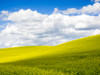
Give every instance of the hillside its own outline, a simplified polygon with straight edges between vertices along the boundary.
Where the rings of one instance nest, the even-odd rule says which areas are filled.
[[[100,35],[94,35],[96,36],[92,36],[79,39],[75,40],[62,44],[55,46],[32,46],[20,47],[10,48],[0,49],[0,75],[34,75],[92,75],[99,75],[100,73],[100,39]]]

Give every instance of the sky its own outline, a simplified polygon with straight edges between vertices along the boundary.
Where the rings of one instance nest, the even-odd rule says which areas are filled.
[[[57,45],[66,42],[76,39],[88,36],[100,34],[100,0],[0,0],[0,48],[11,47],[21,46],[25,46],[44,45]]]
[[[0,11],[5,10],[13,11],[17,11],[21,9],[27,9],[36,10],[41,13],[44,14],[51,14],[53,12],[54,8],[59,8],[61,10],[65,10],[69,8],[82,8],[80,7],[85,6],[89,4],[93,4],[93,1],[87,0],[0,0]]]

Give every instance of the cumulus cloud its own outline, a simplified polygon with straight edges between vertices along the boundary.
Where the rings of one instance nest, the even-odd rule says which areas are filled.
[[[3,17],[3,20],[5,18],[10,14],[9,11],[6,11],[4,10],[0,12],[0,19],[1,21]]]
[[[86,7],[92,10],[92,9],[94,10],[93,13],[99,14],[96,16],[90,15],[83,13],[85,14],[74,15],[70,15],[68,14],[73,14],[72,10],[76,11],[76,8],[68,9],[67,15],[65,14],[60,13],[61,10],[59,10],[56,8],[53,13],[53,14],[48,15],[39,13],[37,11],[33,11],[30,9],[24,10],[22,9],[16,12],[12,12],[12,13],[2,11],[5,16],[6,17],[2,17],[3,22],[4,21],[9,21],[9,22],[4,24],[6,24],[5,30],[4,28],[0,33],[0,48],[7,47],[22,46],[39,45],[55,45],[69,41],[75,39],[87,36],[93,35],[100,34],[100,15],[99,11],[100,9],[98,9],[98,13],[95,8],[95,11],[93,6],[97,5],[97,9],[99,4],[97,4],[95,3],[92,7],[90,6]],[[83,7],[82,10],[86,11],[89,9],[85,10],[85,9],[87,9]],[[74,12],[74,13],[78,13],[79,12]],[[90,12],[92,11],[87,11]]]
[[[95,2],[100,2],[100,0],[95,0]]]
[[[68,8],[70,9],[60,11],[61,13],[66,14],[87,14],[96,15],[100,13],[100,3],[94,3],[96,4],[85,6],[84,6],[80,9],[72,8]]]
[[[100,1],[100,0],[90,0],[93,2],[99,3]]]

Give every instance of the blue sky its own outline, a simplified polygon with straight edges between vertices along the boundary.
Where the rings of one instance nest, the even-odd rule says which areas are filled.
[[[0,11],[4,10],[13,11],[17,11],[21,9],[29,9],[36,10],[41,13],[46,14],[51,14],[53,12],[54,8],[57,8],[61,10],[65,10],[69,8],[81,8],[82,6],[86,6],[90,4],[90,5],[94,3],[95,2],[93,2],[90,0],[0,0]]]
[[[0,0],[0,48],[11,47],[21,46],[25,46],[46,45],[56,45],[70,41],[76,39],[88,36],[100,34],[100,0]]]

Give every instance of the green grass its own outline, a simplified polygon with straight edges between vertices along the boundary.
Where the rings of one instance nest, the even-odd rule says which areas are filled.
[[[85,38],[79,39],[62,44],[55,46],[30,46],[22,47],[10,48],[0,49],[0,75],[100,75],[100,35],[96,35],[94,36],[87,37]]]

